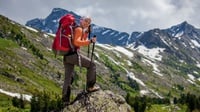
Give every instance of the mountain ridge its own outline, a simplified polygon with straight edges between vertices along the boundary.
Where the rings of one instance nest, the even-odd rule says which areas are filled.
[[[122,34],[124,33],[123,32],[119,33],[119,31],[112,30],[111,28],[107,28],[99,26],[93,24],[93,34],[97,35],[98,39],[97,39],[99,43],[108,44],[115,46],[120,46],[125,47],[130,50],[139,53],[139,55],[145,55],[146,59],[147,58],[154,62],[147,62],[154,66],[153,63],[160,64],[160,68],[164,67],[166,65],[176,68],[178,70],[184,71],[184,72],[180,74],[183,74],[187,76],[188,74],[192,74],[198,79],[200,74],[194,74],[200,70],[198,70],[200,61],[200,34],[199,36],[200,29],[198,29],[191,25],[186,21],[183,22],[177,25],[171,26],[170,28],[164,29],[155,28],[144,32],[132,32],[131,36],[127,33]],[[151,54],[152,51],[158,53],[160,58],[159,57],[159,61],[154,59],[156,59],[156,57]],[[156,73],[161,72],[163,72],[159,70],[158,71],[156,66],[154,68]],[[186,68],[184,64],[184,63],[188,64]],[[190,68],[192,65],[193,69]]]
[[[198,31],[200,30],[191,25],[186,21],[185,21],[181,23],[173,26],[170,27],[172,28],[162,29],[157,28],[143,32],[132,32],[131,34],[125,33],[127,32],[122,32],[111,29],[113,28],[108,28],[96,25],[93,22],[92,26],[93,28],[92,35],[97,35],[98,39],[98,42],[106,44],[118,45],[123,46],[130,46],[134,41],[135,43],[135,38],[138,38],[143,34],[147,32],[147,33],[155,30],[159,30],[167,33],[166,35],[177,36],[179,36],[175,34],[180,34],[178,30],[183,31],[185,27],[187,29],[187,33],[189,33],[188,31],[192,30],[193,31],[192,29],[196,29],[194,31],[200,32]],[[44,19],[40,19],[41,22],[34,21],[38,19],[29,20],[26,24],[26,26],[29,26],[40,30],[46,32],[55,34],[56,30],[57,30],[59,18],[64,15],[68,13],[75,15],[76,20],[79,20],[81,16],[78,15],[74,13],[74,12],[59,8],[54,8],[50,14]],[[177,31],[174,30],[176,27]],[[46,24],[41,24],[44,23]],[[78,21],[77,22],[78,24]],[[180,27],[182,28],[179,28]],[[173,32],[173,35],[172,34]],[[107,38],[108,37],[110,38]]]
[[[112,42],[119,33],[111,29],[105,28],[98,26],[94,26],[96,32],[99,32],[99,35],[104,35],[104,40],[110,40],[105,44],[97,43],[95,47],[94,58],[97,68],[97,83],[105,90],[111,90],[115,93],[118,93],[124,97],[128,95],[133,96],[142,96],[144,95],[149,97],[164,98],[180,97],[180,94],[190,92],[195,94],[199,94],[200,77],[199,48],[198,46],[199,42],[199,36],[198,29],[190,30],[187,33],[176,37],[169,34],[166,30],[156,29],[152,29],[151,31],[143,32],[134,32],[135,38],[131,38],[120,36],[121,41],[118,41],[119,45]],[[8,91],[12,92],[33,94],[36,89],[42,90],[55,91],[60,95],[64,75],[63,71],[62,57],[55,58],[51,50],[52,41],[54,37],[40,30],[33,30],[29,27],[21,25],[1,16],[0,19],[1,24],[0,27],[0,53],[0,64],[4,66],[0,66],[0,84],[2,89]],[[72,86],[75,91],[71,92],[75,95],[84,85],[86,71],[83,68],[83,73],[78,72],[79,68],[75,68],[75,80]],[[123,46],[122,42],[127,43],[123,40],[131,40],[134,41],[127,44],[130,46]],[[84,55],[87,55],[87,48],[82,49]],[[101,37],[97,36],[98,40]]]

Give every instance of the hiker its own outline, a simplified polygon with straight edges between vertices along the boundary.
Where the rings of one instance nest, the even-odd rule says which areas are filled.
[[[63,99],[64,105],[66,105],[70,104],[70,100],[71,86],[73,78],[74,66],[76,65],[87,68],[87,76],[86,88],[87,92],[91,92],[96,91],[100,88],[96,86],[95,87],[96,79],[96,67],[95,63],[90,60],[91,59],[87,57],[80,54],[80,47],[83,46],[87,46],[92,43],[94,43],[96,42],[96,38],[93,38],[89,40],[87,37],[90,29],[89,28],[91,22],[91,18],[87,17],[82,17],[80,20],[80,26],[79,26],[74,29],[73,40],[72,42],[75,48],[75,51],[67,54],[64,56],[63,61],[64,66],[65,70],[65,76],[63,88]]]

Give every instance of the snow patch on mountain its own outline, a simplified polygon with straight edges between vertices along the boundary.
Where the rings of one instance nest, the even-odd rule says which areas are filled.
[[[128,72],[127,70],[127,76],[131,78],[141,85],[145,87],[146,87],[146,86],[143,81],[135,77],[135,76],[132,72]],[[153,89],[147,88],[147,90],[142,90],[141,89],[140,94],[145,95],[150,93],[151,92],[160,98],[164,98],[160,95],[158,94],[160,93],[155,92]]]
[[[51,33],[46,33],[49,35],[55,37],[55,34]]]
[[[25,47],[20,47],[24,50],[27,50],[27,48]]]
[[[144,84],[144,82],[137,78],[135,76],[132,72],[127,72],[127,76],[131,78],[141,85],[143,86],[147,86]]]
[[[142,95],[146,95],[150,93],[148,90],[140,90],[140,94]]]
[[[158,75],[161,76],[163,76],[163,74],[161,74],[159,68],[158,70],[158,65],[155,63],[149,60],[143,58],[142,61],[145,63],[150,64],[153,68],[153,72]]]
[[[129,61],[131,60],[126,60],[128,65],[129,66],[133,66],[133,64]]]
[[[157,96],[162,99],[163,97],[156,92],[152,89],[148,89]]]
[[[112,50],[112,46],[111,46],[107,44],[101,44],[97,43],[96,45],[100,47],[104,48],[108,50]]]
[[[133,52],[130,51],[124,48],[125,47],[117,46],[113,47],[113,46],[106,44],[98,44],[100,43],[96,44],[100,47],[110,50],[115,50],[120,52],[121,53],[122,53],[130,58],[133,57],[134,53],[133,55]]]
[[[52,49],[48,47],[45,48],[49,51],[52,51]]]
[[[50,36],[44,33],[43,35],[46,39],[47,38]]]
[[[116,54],[115,55],[119,58],[121,58],[122,57],[119,52],[115,51],[112,52]]]
[[[200,47],[200,45],[196,40],[192,40],[191,38],[191,42],[197,47]]]
[[[190,80],[194,81],[195,79],[195,77],[193,75],[189,74],[188,73],[188,78],[189,76]]]
[[[109,57],[107,58],[117,65],[120,65],[120,62],[115,61],[113,58],[107,55],[105,56]]]
[[[190,78],[186,80],[192,84],[196,85],[196,86],[200,87],[199,85],[195,83],[196,80],[200,80],[198,79],[196,79],[195,76],[193,76],[192,74],[188,74],[186,75]]]
[[[170,46],[170,42],[169,44],[165,39],[161,37],[160,39],[168,46]]]
[[[195,65],[200,68],[200,64],[199,62]]]
[[[145,87],[146,86],[143,81],[135,77],[134,73],[130,72],[125,68],[122,66],[121,66],[126,72],[127,73],[127,77],[129,77],[134,80],[141,85]]]
[[[119,46],[115,46],[117,47],[114,47],[114,49],[126,55],[131,58],[132,56],[133,58],[133,53],[132,52],[128,50],[123,47]]]
[[[191,79],[187,79],[187,81],[191,83],[191,84],[195,84]]]
[[[155,48],[149,49],[142,45],[138,46],[136,49],[132,49],[135,50],[147,57],[153,60],[156,60],[161,61],[162,59],[162,55],[159,54],[165,50],[165,48]]]
[[[179,37],[180,37],[185,33],[182,31],[180,32],[179,32],[176,34],[172,34],[172,36],[177,37],[180,39]]]
[[[9,92],[2,89],[0,89],[0,93],[6,94],[7,95],[13,97],[21,98],[21,94],[22,96],[22,97],[24,100],[31,101],[32,96],[30,95],[17,93]]]
[[[37,32],[39,31],[31,27],[25,26],[26,28],[32,31]]]
[[[127,36],[125,35],[121,37],[117,40],[121,40],[125,38]]]
[[[104,35],[112,30],[107,30],[103,32],[102,31],[102,35]]]
[[[197,71],[193,71],[194,74],[198,74],[198,72]]]

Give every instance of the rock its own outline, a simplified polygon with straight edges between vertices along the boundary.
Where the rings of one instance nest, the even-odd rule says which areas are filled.
[[[15,77],[17,78],[15,80],[20,83],[23,84],[25,84],[25,81],[19,77]]]
[[[63,111],[64,112],[132,112],[131,107],[127,104],[125,100],[122,96],[115,94],[112,92],[108,90],[102,91],[104,90],[100,90],[92,93],[88,93],[82,92],[79,94],[77,96],[74,102],[70,105],[65,107]]]
[[[0,75],[1,74],[9,78],[10,79],[15,80],[16,78],[16,76],[6,71],[0,71]]]

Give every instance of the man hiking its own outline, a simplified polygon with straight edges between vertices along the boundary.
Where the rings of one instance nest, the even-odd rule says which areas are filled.
[[[64,103],[64,105],[69,105],[70,103],[70,97],[72,80],[74,68],[75,65],[79,65],[79,66],[87,68],[87,76],[86,88],[87,92],[91,92],[96,91],[100,88],[95,86],[96,80],[96,67],[95,63],[90,60],[91,59],[87,57],[80,54],[80,50],[79,52],[81,46],[87,46],[92,43],[94,43],[96,42],[96,38],[93,38],[89,40],[87,37],[90,30],[89,27],[91,23],[91,18],[87,17],[82,17],[80,20],[80,26],[79,26],[74,29],[73,38],[72,42],[75,48],[74,51],[69,53],[64,56],[63,61],[64,66],[65,70],[65,77],[64,81],[63,90],[62,95],[63,93],[62,99]]]

